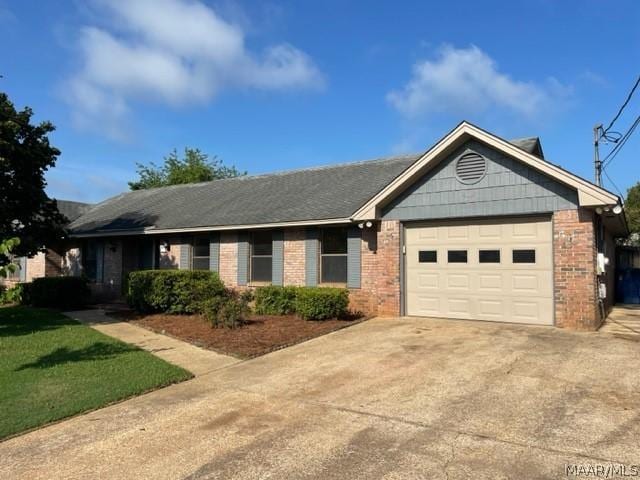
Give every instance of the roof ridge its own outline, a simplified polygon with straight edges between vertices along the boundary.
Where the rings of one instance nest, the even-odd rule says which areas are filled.
[[[103,203],[111,199],[132,193],[184,188],[227,181],[244,181],[258,178],[273,177],[303,172],[321,171],[336,168],[376,163],[390,163],[405,160],[416,159],[423,154],[416,153],[414,154],[405,154],[386,157],[379,157],[371,159],[316,166],[290,169],[264,173],[217,179],[205,181],[171,185],[162,186],[124,192],[103,201]]]

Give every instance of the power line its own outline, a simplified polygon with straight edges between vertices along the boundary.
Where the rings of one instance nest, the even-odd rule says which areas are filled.
[[[603,172],[606,177],[615,189],[619,195],[621,199],[625,200],[624,199],[624,196],[619,188],[611,178],[606,171],[607,170],[603,170]]]
[[[603,137],[607,133],[620,116],[632,97],[636,89],[640,83],[640,75],[639,75],[634,85],[628,95],[626,99],[613,119],[609,124],[603,131]]]
[[[603,164],[602,169],[606,168],[615,158],[619,152],[626,143],[637,127],[640,122],[640,115],[639,115],[624,135],[620,139],[614,148],[603,160]]]

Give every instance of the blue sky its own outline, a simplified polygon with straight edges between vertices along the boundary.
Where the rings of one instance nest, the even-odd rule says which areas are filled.
[[[32,106],[37,120],[50,119],[57,127],[51,142],[63,152],[55,168],[48,173],[49,193],[59,198],[96,202],[127,189],[126,182],[135,178],[135,162],[159,162],[172,148],[196,147],[252,174],[422,151],[464,119],[506,138],[540,135],[547,159],[593,180],[592,125],[610,122],[640,72],[640,1],[479,1],[459,2],[285,1],[267,2],[168,0],[0,1],[0,90],[6,91],[17,107]],[[622,191],[640,179],[639,157],[640,133],[636,133],[606,171]],[[624,132],[640,112],[640,91],[613,128]]]

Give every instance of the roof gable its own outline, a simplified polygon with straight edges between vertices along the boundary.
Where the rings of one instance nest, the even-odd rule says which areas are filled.
[[[390,183],[354,214],[352,218],[356,221],[380,218],[382,209],[401,193],[455,151],[466,142],[473,140],[480,142],[552,178],[562,184],[570,187],[577,192],[579,205],[584,206],[615,205],[620,202],[617,196],[569,172],[534,155],[511,143],[485,131],[467,122],[462,122],[425,153],[412,165]]]

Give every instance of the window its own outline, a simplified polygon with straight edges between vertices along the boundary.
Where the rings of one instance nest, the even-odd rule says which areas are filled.
[[[209,270],[210,266],[209,260],[210,258],[210,241],[208,235],[194,236],[192,251],[192,270]]]
[[[536,253],[534,249],[523,249],[515,250],[515,248],[512,252],[512,263],[529,263],[534,264],[536,261]]]
[[[448,263],[467,263],[467,250],[449,250],[448,253]]]
[[[500,263],[500,250],[479,250],[479,263]]]
[[[84,269],[84,275],[91,281],[99,283],[103,282],[103,277],[104,247],[103,243],[96,241],[87,241],[84,246],[84,251],[82,255],[82,261]]]
[[[273,258],[272,237],[272,231],[258,231],[251,234],[250,255],[250,282],[272,282],[272,262]]]
[[[419,263],[437,263],[437,251],[435,250],[431,250],[427,251],[419,251],[418,254],[418,259]]]
[[[320,273],[321,283],[347,283],[347,228],[328,228],[322,230],[321,238]]]

